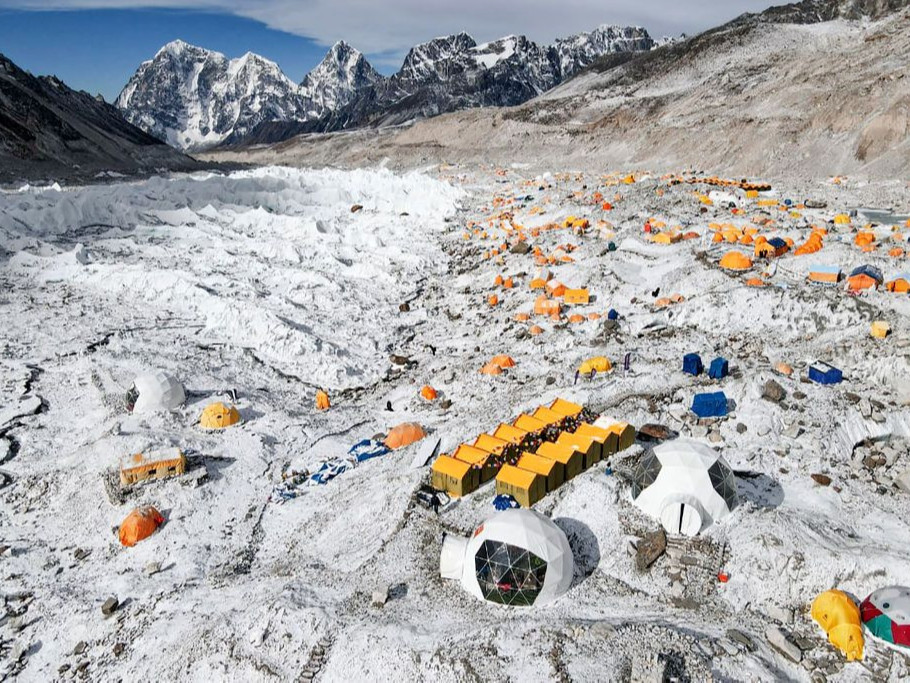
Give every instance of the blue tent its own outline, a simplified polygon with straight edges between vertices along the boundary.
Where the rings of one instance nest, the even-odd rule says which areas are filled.
[[[729,368],[728,361],[722,357],[717,357],[710,363],[708,374],[711,379],[722,379],[729,374]]]
[[[695,353],[691,353],[684,356],[683,361],[683,372],[692,375],[697,376],[702,373],[704,369],[702,361],[699,355]]]
[[[614,309],[610,309],[607,316],[609,320],[617,320],[619,316],[618,312]]]
[[[768,240],[768,244],[777,249],[786,248],[788,250],[789,246],[783,238],[775,237]]]
[[[825,385],[830,385],[840,383],[843,379],[842,371],[824,362],[818,362],[810,366],[809,371],[809,379],[814,382]]]
[[[693,398],[692,410],[699,418],[722,417],[727,416],[727,398],[723,392],[709,393],[698,394]]]

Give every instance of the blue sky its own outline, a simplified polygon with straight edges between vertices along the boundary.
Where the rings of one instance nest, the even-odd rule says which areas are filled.
[[[248,51],[259,53],[278,63],[289,77],[298,81],[323,58],[326,48],[309,39],[271,29],[256,21],[230,15],[168,10],[91,10],[60,12],[27,12],[0,10],[0,51],[20,66],[36,74],[55,74],[71,87],[101,94],[109,101],[113,101],[141,62],[151,58],[162,45],[176,38],[233,56],[239,56]]]
[[[718,25],[746,11],[761,11],[775,0],[523,0],[0,0],[0,52],[34,74],[55,74],[70,86],[114,99],[141,62],[151,58],[162,45],[177,38],[236,58],[249,50],[277,62],[291,79],[298,81],[321,60],[329,46],[341,38],[366,54],[375,68],[387,75],[397,70],[408,48],[419,42],[465,30],[480,43],[514,33],[545,43],[607,23],[644,26],[656,37],[696,32]]]

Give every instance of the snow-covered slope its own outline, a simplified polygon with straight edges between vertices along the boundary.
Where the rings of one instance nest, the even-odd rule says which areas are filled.
[[[273,142],[307,130],[334,130],[378,123],[395,123],[464,108],[495,105],[506,106],[519,104],[548,90],[607,53],[650,50],[654,43],[643,28],[604,26],[557,42],[552,46],[541,46],[523,36],[509,36],[480,45],[465,32],[438,38],[412,47],[398,72],[389,78],[381,77],[359,52],[343,42],[336,43],[317,67],[297,87],[273,62],[250,55],[230,61],[224,55],[176,41],[165,46],[153,59],[142,64],[116,101],[133,123],[179,147],[191,149],[246,142]]]

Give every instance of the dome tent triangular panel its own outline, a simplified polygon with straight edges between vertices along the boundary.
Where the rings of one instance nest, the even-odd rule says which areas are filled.
[[[732,470],[720,454],[704,445],[687,439],[678,439],[661,444],[643,456],[635,471],[632,488],[633,501],[642,511],[659,520],[669,533],[696,535],[709,525],[725,518],[737,504],[736,483]]]
[[[173,377],[162,371],[158,370],[150,373],[145,373],[136,377],[126,395],[126,407],[129,412],[145,413],[177,410],[185,401],[185,392],[183,386]]]
[[[500,604],[516,606],[542,605],[555,599],[567,591],[572,582],[574,566],[572,555],[566,536],[549,518],[531,509],[508,509],[492,516],[477,528],[465,546],[461,578],[462,586],[476,597]],[[441,558],[441,571],[451,577],[454,567],[452,556],[460,546],[456,539],[446,537]]]

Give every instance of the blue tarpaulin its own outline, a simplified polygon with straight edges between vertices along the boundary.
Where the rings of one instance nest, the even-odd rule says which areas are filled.
[[[691,353],[684,356],[683,361],[683,372],[692,375],[696,376],[702,373],[704,369],[702,361],[699,355],[695,353]]]
[[[727,376],[729,372],[729,368],[728,361],[722,357],[717,357],[710,363],[708,374],[711,379],[721,379]]]
[[[512,508],[516,508],[520,507],[519,503],[511,495],[505,494],[500,494],[495,497],[493,501],[493,506],[500,511]]]
[[[709,393],[697,394],[694,398],[692,406],[692,410],[699,418],[720,417],[727,416],[727,399],[723,391],[722,392]]]
[[[319,470],[309,477],[309,481],[315,484],[325,484],[344,472],[352,468],[352,464],[346,460],[336,459],[323,463]]]
[[[365,439],[357,443],[349,449],[349,454],[355,457],[358,462],[362,462],[366,460],[384,455],[388,453],[389,449],[381,442],[369,439]]]

